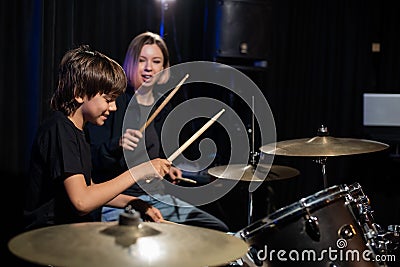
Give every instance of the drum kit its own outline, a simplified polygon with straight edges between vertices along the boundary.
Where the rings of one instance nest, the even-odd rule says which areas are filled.
[[[322,167],[325,188],[313,195],[301,199],[297,202],[277,210],[265,217],[232,234],[198,227],[167,223],[140,222],[137,212],[127,211],[121,214],[119,222],[105,223],[97,222],[52,226],[25,232],[11,239],[8,244],[10,251],[17,256],[32,263],[54,266],[180,266],[245,266],[249,267],[264,266],[375,266],[391,266],[400,245],[400,225],[391,225],[385,231],[374,220],[369,199],[364,193],[360,184],[327,186],[325,167],[327,157],[375,152],[387,149],[388,145],[370,140],[330,137],[325,127],[320,128],[317,137],[277,142],[260,147],[262,153],[286,156],[301,156],[317,158]],[[266,182],[291,178],[298,175],[299,171],[288,166],[270,165],[259,165],[261,171],[255,171],[255,162],[247,165],[237,164],[215,167],[208,170],[209,174],[219,179],[239,180],[246,182]]]
[[[245,266],[249,267],[262,266],[272,267],[279,266],[396,266],[396,257],[400,244],[400,225],[390,225],[386,231],[374,221],[373,214],[369,199],[364,193],[359,183],[338,185],[328,187],[326,172],[326,162],[328,157],[368,153],[385,150],[390,146],[386,144],[369,140],[345,138],[336,138],[329,136],[327,128],[322,126],[318,131],[318,136],[311,138],[297,139],[268,144],[260,148],[262,153],[286,156],[308,157],[317,158],[317,162],[321,164],[324,181],[324,189],[310,196],[303,198],[296,202],[280,209],[238,231],[235,235],[244,240],[250,247],[245,256],[231,264],[231,266]]]
[[[250,247],[245,256],[234,262],[229,266],[244,266],[248,267],[263,266],[273,267],[278,266],[390,266],[388,262],[393,263],[400,244],[400,226],[391,224],[386,232],[374,221],[373,214],[368,197],[364,193],[360,184],[328,186],[326,171],[327,157],[361,154],[381,151],[389,148],[387,144],[364,139],[338,138],[330,137],[326,127],[321,126],[316,137],[283,141],[265,145],[260,148],[261,153],[287,156],[316,158],[316,162],[321,164],[324,183],[324,189],[316,194],[301,199],[297,202],[282,208],[255,222],[251,222],[251,212],[249,216],[250,224],[234,235],[244,240]],[[270,172],[255,172],[256,167],[254,163],[245,166],[239,165],[218,166],[210,169],[209,173],[216,177],[224,179],[238,179],[244,181],[270,181],[290,178],[299,175],[298,170],[285,166],[265,166],[270,168]]]

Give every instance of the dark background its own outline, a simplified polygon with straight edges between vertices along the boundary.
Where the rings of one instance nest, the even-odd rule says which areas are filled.
[[[369,0],[302,1],[278,0],[250,1],[175,0],[164,11],[164,36],[171,54],[171,64],[202,60],[216,61],[234,66],[250,77],[264,93],[275,118],[277,141],[315,137],[321,124],[326,126],[333,137],[365,138],[384,142],[390,145],[390,149],[373,153],[327,158],[328,185],[350,184],[358,181],[370,199],[370,204],[375,213],[375,221],[383,226],[400,223],[399,193],[396,185],[400,177],[397,149],[400,130],[396,127],[363,127],[363,93],[400,93],[400,9],[391,1]],[[26,172],[30,147],[35,131],[48,110],[48,101],[56,84],[57,66],[63,54],[75,45],[86,43],[122,63],[127,47],[134,36],[146,30],[160,32],[162,8],[160,1],[110,0],[7,0],[0,3],[0,22],[2,33],[0,52],[2,61],[0,75],[1,136],[0,172],[2,179],[2,249],[6,250],[6,242],[18,233],[21,220],[22,189],[21,182]],[[255,219],[261,218],[276,209],[292,203],[303,197],[309,196],[323,189],[321,166],[311,158],[275,156],[275,163],[299,169],[300,175],[295,178],[267,183],[255,192]],[[235,231],[247,226],[247,185],[240,185],[221,200],[204,207],[224,220]],[[240,53],[239,44],[246,41],[249,48],[248,53]],[[179,93],[177,99],[189,99],[191,94]],[[374,43],[380,45],[380,50],[375,52],[371,49]],[[212,95],[212,89],[204,92]]]

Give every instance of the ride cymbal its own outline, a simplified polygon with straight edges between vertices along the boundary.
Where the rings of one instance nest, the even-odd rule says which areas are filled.
[[[186,267],[197,266],[215,266],[228,263],[241,257],[247,252],[248,246],[243,240],[228,234],[219,231],[198,227],[175,224],[170,224],[146,222],[142,222],[138,225],[121,225],[116,222],[94,222],[90,223],[81,223],[52,226],[29,231],[18,235],[9,241],[8,246],[11,252],[25,260],[39,264],[55,266],[96,266],[100,267],[119,266],[136,266],[140,267],[151,266],[168,266],[173,267],[182,266]]]
[[[259,164],[257,168],[251,165],[235,164],[227,165],[214,167],[209,169],[208,172],[211,175],[218,178],[234,180],[249,181],[258,182],[278,180],[290,178],[297,176],[300,172],[296,169],[287,166],[271,165]]]
[[[342,138],[336,138],[329,136],[317,136],[309,139],[307,138],[283,141],[269,144],[260,147],[260,151],[267,154],[290,156],[324,157],[327,156],[340,156],[375,152],[383,150],[389,147],[389,145],[380,142],[362,139]]]

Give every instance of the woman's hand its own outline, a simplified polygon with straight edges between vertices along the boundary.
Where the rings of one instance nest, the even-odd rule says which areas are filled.
[[[126,129],[125,133],[122,135],[120,139],[119,144],[123,149],[133,151],[138,145],[138,143],[143,136],[141,132],[139,130],[131,129]]]
[[[182,178],[182,171],[180,169],[173,166],[172,165],[169,172],[169,176],[171,179],[173,184],[177,184],[180,180],[177,180],[177,178]]]

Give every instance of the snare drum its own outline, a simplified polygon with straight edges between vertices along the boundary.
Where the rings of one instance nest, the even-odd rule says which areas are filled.
[[[372,214],[368,199],[364,194],[361,187],[357,182],[349,186],[343,185],[330,187],[290,205],[280,209],[266,217],[249,225],[235,234],[250,245],[249,251],[241,260],[244,266],[344,266],[380,266],[375,260],[374,241],[375,232]]]

